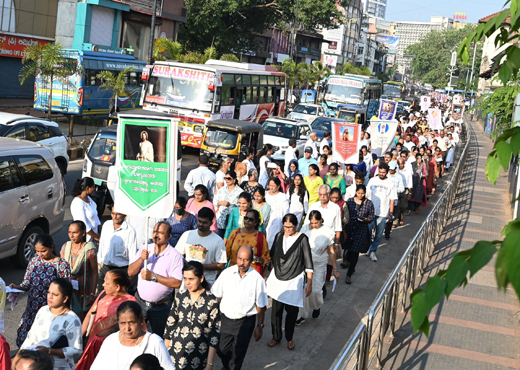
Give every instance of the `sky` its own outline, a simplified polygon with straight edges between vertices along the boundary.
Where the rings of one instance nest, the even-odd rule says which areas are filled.
[[[443,0],[427,1],[407,0],[387,0],[386,21],[396,22],[397,21],[430,21],[430,16],[444,16],[452,18],[456,12],[466,13],[468,19],[462,22],[477,23],[479,19],[499,11],[503,9],[505,0]]]

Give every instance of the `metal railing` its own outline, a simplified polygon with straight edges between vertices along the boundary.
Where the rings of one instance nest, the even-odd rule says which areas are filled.
[[[376,361],[375,366],[381,367],[384,339],[390,329],[389,335],[393,337],[396,327],[396,315],[398,310],[403,313],[409,302],[409,295],[415,289],[416,279],[422,275],[435,246],[438,242],[452,206],[462,174],[468,151],[470,140],[470,133],[468,125],[464,122],[466,142],[455,168],[452,178],[414,237],[396,267],[371,305],[368,311],[341,352],[337,357],[330,369],[335,370],[364,370],[368,368]]]

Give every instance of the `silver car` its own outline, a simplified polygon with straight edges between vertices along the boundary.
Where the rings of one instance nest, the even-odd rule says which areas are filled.
[[[34,242],[38,234],[43,233],[54,234],[61,229],[64,217],[65,191],[65,183],[52,153],[47,147],[30,141],[0,138],[0,258],[12,257],[15,263],[22,267],[26,266],[35,253]]]

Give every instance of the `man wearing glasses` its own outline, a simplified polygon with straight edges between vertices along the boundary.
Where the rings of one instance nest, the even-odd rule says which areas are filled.
[[[209,284],[213,285],[217,277],[218,271],[222,270],[226,263],[227,259],[225,244],[222,238],[210,230],[211,225],[215,216],[214,212],[206,207],[202,207],[198,213],[198,229],[184,232],[180,238],[175,248],[178,252],[182,254],[187,262],[194,260],[204,264],[204,277]]]
[[[125,220],[126,214],[118,213],[113,206],[111,209],[111,216],[112,220],[109,220],[104,223],[100,237],[98,252],[98,267],[99,271],[98,286],[98,292],[103,291],[102,287],[106,273],[113,269],[122,269],[127,270],[130,260],[133,259],[138,249],[135,229]]]

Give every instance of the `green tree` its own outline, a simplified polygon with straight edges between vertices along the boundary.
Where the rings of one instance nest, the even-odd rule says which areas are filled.
[[[417,55],[410,61],[413,68],[413,79],[428,83],[437,88],[444,88],[448,85],[449,79],[449,70],[452,52],[456,50],[463,40],[470,34],[475,31],[475,26],[470,24],[462,29],[453,29],[441,31],[433,31],[424,36],[421,41],[406,48],[405,54]],[[460,87],[462,87],[468,74],[471,70],[471,65],[458,61],[453,76],[459,76],[459,81]],[[479,71],[482,52],[482,45],[478,43],[477,48],[475,70]]]
[[[343,65],[343,68],[340,74],[344,75],[347,74],[357,74],[357,67],[348,62]]]
[[[223,54],[220,58],[220,60],[224,61],[239,62],[239,59],[233,54],[227,53],[229,54]]]
[[[297,0],[191,0],[184,2],[188,12],[187,23],[180,25],[179,40],[185,49],[202,52],[206,48],[213,44],[219,53],[229,53],[240,54],[255,49],[257,45],[257,35],[260,35],[270,28],[278,25],[284,28],[294,22],[294,18]],[[337,6],[335,0],[299,0],[298,22],[303,28],[314,29],[319,27],[330,28],[338,27],[341,23],[334,20],[342,20],[343,16]],[[347,1],[342,0],[340,4],[345,5]]]
[[[118,97],[123,96],[127,94],[126,89],[126,84],[124,78],[135,68],[131,66],[115,74],[110,71],[103,71],[99,73],[96,77],[101,80],[101,84],[99,88],[105,90],[112,91],[113,95],[109,102],[109,104],[117,108]],[[136,103],[132,102],[134,108]],[[118,111],[115,108],[114,111]]]
[[[309,79],[312,86],[315,87],[316,83],[321,81],[325,78],[329,77],[331,75],[331,71],[328,67],[324,67],[321,61],[317,61],[317,62],[311,65],[310,72],[311,77]]]
[[[75,59],[67,58],[66,54],[62,45],[52,43],[48,43],[44,45],[37,44],[24,49],[26,54],[22,61],[23,66],[19,74],[19,80],[22,85],[29,79],[40,75],[44,81],[48,81],[49,85],[48,111],[47,115],[50,120],[51,115],[52,101],[53,92],[52,87],[54,81],[59,80],[63,81],[75,73],[82,73],[81,68],[78,68]]]
[[[372,75],[371,71],[365,66],[359,66],[357,70],[357,74],[363,75],[370,76]]]
[[[181,60],[182,47],[180,43],[176,42],[171,39],[165,38],[158,38],[154,44],[153,58],[160,61],[171,60]]]
[[[414,331],[420,331],[427,335],[429,334],[429,324],[428,315],[444,296],[448,298],[455,288],[464,285],[497,254],[495,265],[495,277],[499,290],[506,290],[510,283],[519,299],[520,297],[520,217],[517,217],[504,227],[501,240],[477,242],[473,248],[456,253],[447,269],[439,272],[428,280],[426,287],[415,290],[411,295],[412,306],[411,315]],[[481,104],[485,110],[492,109],[496,103],[499,108],[493,113],[508,115],[512,112],[511,107],[500,103],[499,99],[513,101],[518,90],[518,73],[520,69],[520,49],[517,42],[520,29],[520,0],[508,0],[505,5],[510,4],[510,8],[504,10],[486,22],[481,24],[463,40],[458,50],[458,55],[465,64],[469,62],[473,43],[478,42],[496,33],[495,46],[504,49],[504,54],[495,61],[500,79],[504,86],[496,91],[481,98]],[[518,156],[520,152],[520,127],[507,121],[507,116],[501,121],[502,129],[495,141],[494,149],[488,156],[485,170],[486,178],[494,185],[500,173],[500,167],[507,170],[512,156]]]

